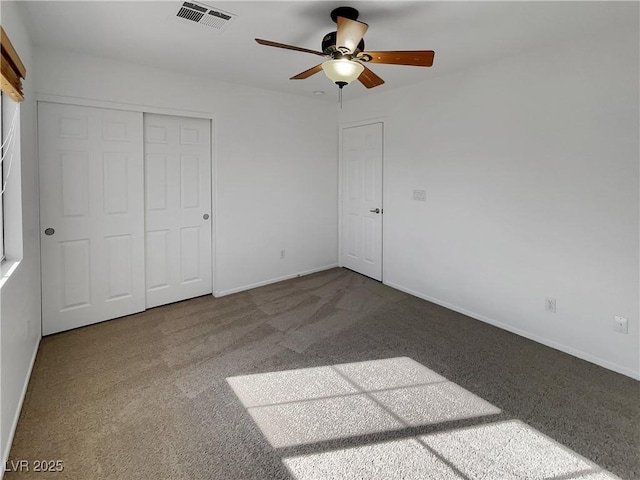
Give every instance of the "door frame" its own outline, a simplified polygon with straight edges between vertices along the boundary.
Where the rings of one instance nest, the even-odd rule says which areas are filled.
[[[211,201],[211,213],[212,217],[211,228],[211,246],[212,250],[211,261],[212,285],[212,296],[216,296],[217,274],[216,270],[217,260],[216,254],[217,250],[216,245],[217,239],[216,235],[218,218],[217,211],[217,195],[218,191],[217,158],[216,115],[212,112],[183,110],[166,107],[106,101],[79,97],[65,96],[36,93],[36,103],[42,102],[119,110],[155,114],[206,119],[210,120],[210,131],[211,146],[210,150],[211,160],[211,186],[212,190]]]
[[[343,155],[343,140],[344,130],[350,128],[370,125],[378,123],[382,123],[382,167],[381,171],[382,181],[382,200],[381,209],[384,213],[384,201],[386,196],[386,191],[384,178],[385,164],[385,133],[387,122],[387,117],[374,117],[374,118],[349,122],[341,122],[338,126],[338,266],[343,267],[343,230],[342,225],[343,221],[343,168],[344,164]],[[381,251],[382,259],[381,266],[382,270],[381,275],[381,283],[385,283],[385,258],[386,232],[383,212],[381,220],[382,238],[382,246]]]

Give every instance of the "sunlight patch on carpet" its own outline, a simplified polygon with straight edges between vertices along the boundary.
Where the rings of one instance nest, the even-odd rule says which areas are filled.
[[[293,456],[283,459],[283,463],[296,480],[321,479],[325,480],[350,479],[419,480],[423,479],[500,480],[621,480],[615,476],[525,424],[515,420],[453,430],[410,438],[306,455]]]
[[[280,448],[403,429],[410,427],[498,414],[501,410],[408,357],[401,357],[331,366],[231,377],[227,381],[273,448]]]
[[[473,479],[485,478],[518,479],[524,478],[532,480],[553,479],[614,479],[618,478],[524,423],[516,420],[502,422],[452,430],[418,437],[423,444],[456,467],[467,477]]]
[[[421,480],[429,479],[448,480],[457,480],[464,479],[445,463],[440,460],[415,439],[410,438],[332,451],[323,453],[291,457],[283,459],[283,463],[296,480],[309,480],[313,479],[334,480],[342,479]]]

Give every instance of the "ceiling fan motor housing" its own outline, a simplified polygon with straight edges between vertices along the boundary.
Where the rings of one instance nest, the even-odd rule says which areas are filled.
[[[322,50],[326,55],[333,56],[334,53],[339,52],[338,48],[336,46],[337,32],[333,31],[325,35],[322,41]],[[364,51],[365,45],[363,38],[359,43],[357,47],[352,54],[354,56],[358,54],[359,52]],[[339,53],[345,53],[344,51]]]
[[[332,20],[337,23],[337,17],[341,17],[356,21],[359,17],[359,13],[357,9],[348,6],[339,7],[334,9],[330,14]]]

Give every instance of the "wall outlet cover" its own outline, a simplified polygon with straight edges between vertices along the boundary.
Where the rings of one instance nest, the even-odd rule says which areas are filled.
[[[614,316],[614,321],[613,330],[616,332],[624,334],[628,334],[628,320],[626,317],[618,316]]]
[[[549,312],[554,313],[556,312],[556,299],[554,298],[547,297],[545,300],[545,310]]]

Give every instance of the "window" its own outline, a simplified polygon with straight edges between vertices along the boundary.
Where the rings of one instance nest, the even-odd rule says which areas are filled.
[[[18,261],[22,255],[22,236],[20,231],[21,219],[21,211],[20,162],[21,155],[20,148],[20,103],[14,101],[2,91],[0,95],[0,225],[0,262],[7,260]]]
[[[17,187],[12,187],[7,198],[7,186],[10,182],[11,166],[14,161],[19,162],[19,104],[24,98],[22,81],[26,76],[26,69],[3,27],[0,26],[0,180],[0,262],[5,262],[8,242],[11,246],[15,243],[12,239],[11,232],[14,222],[21,223],[21,219],[14,217],[12,212],[19,211],[20,200],[19,173]],[[7,219],[7,212],[12,216]],[[22,253],[16,250],[15,255]],[[13,202],[14,196],[18,200]],[[8,237],[11,241],[7,242]]]
[[[4,165],[5,151],[6,151],[4,143],[5,138],[3,129],[4,123],[4,94],[0,91],[0,136],[2,143],[2,147],[0,150],[0,157],[2,160],[0,163],[0,177],[2,185],[0,197],[0,262],[5,261],[5,241],[4,236],[5,226],[4,217],[5,219],[4,211],[5,201],[4,190],[5,176],[4,174],[5,170]]]

